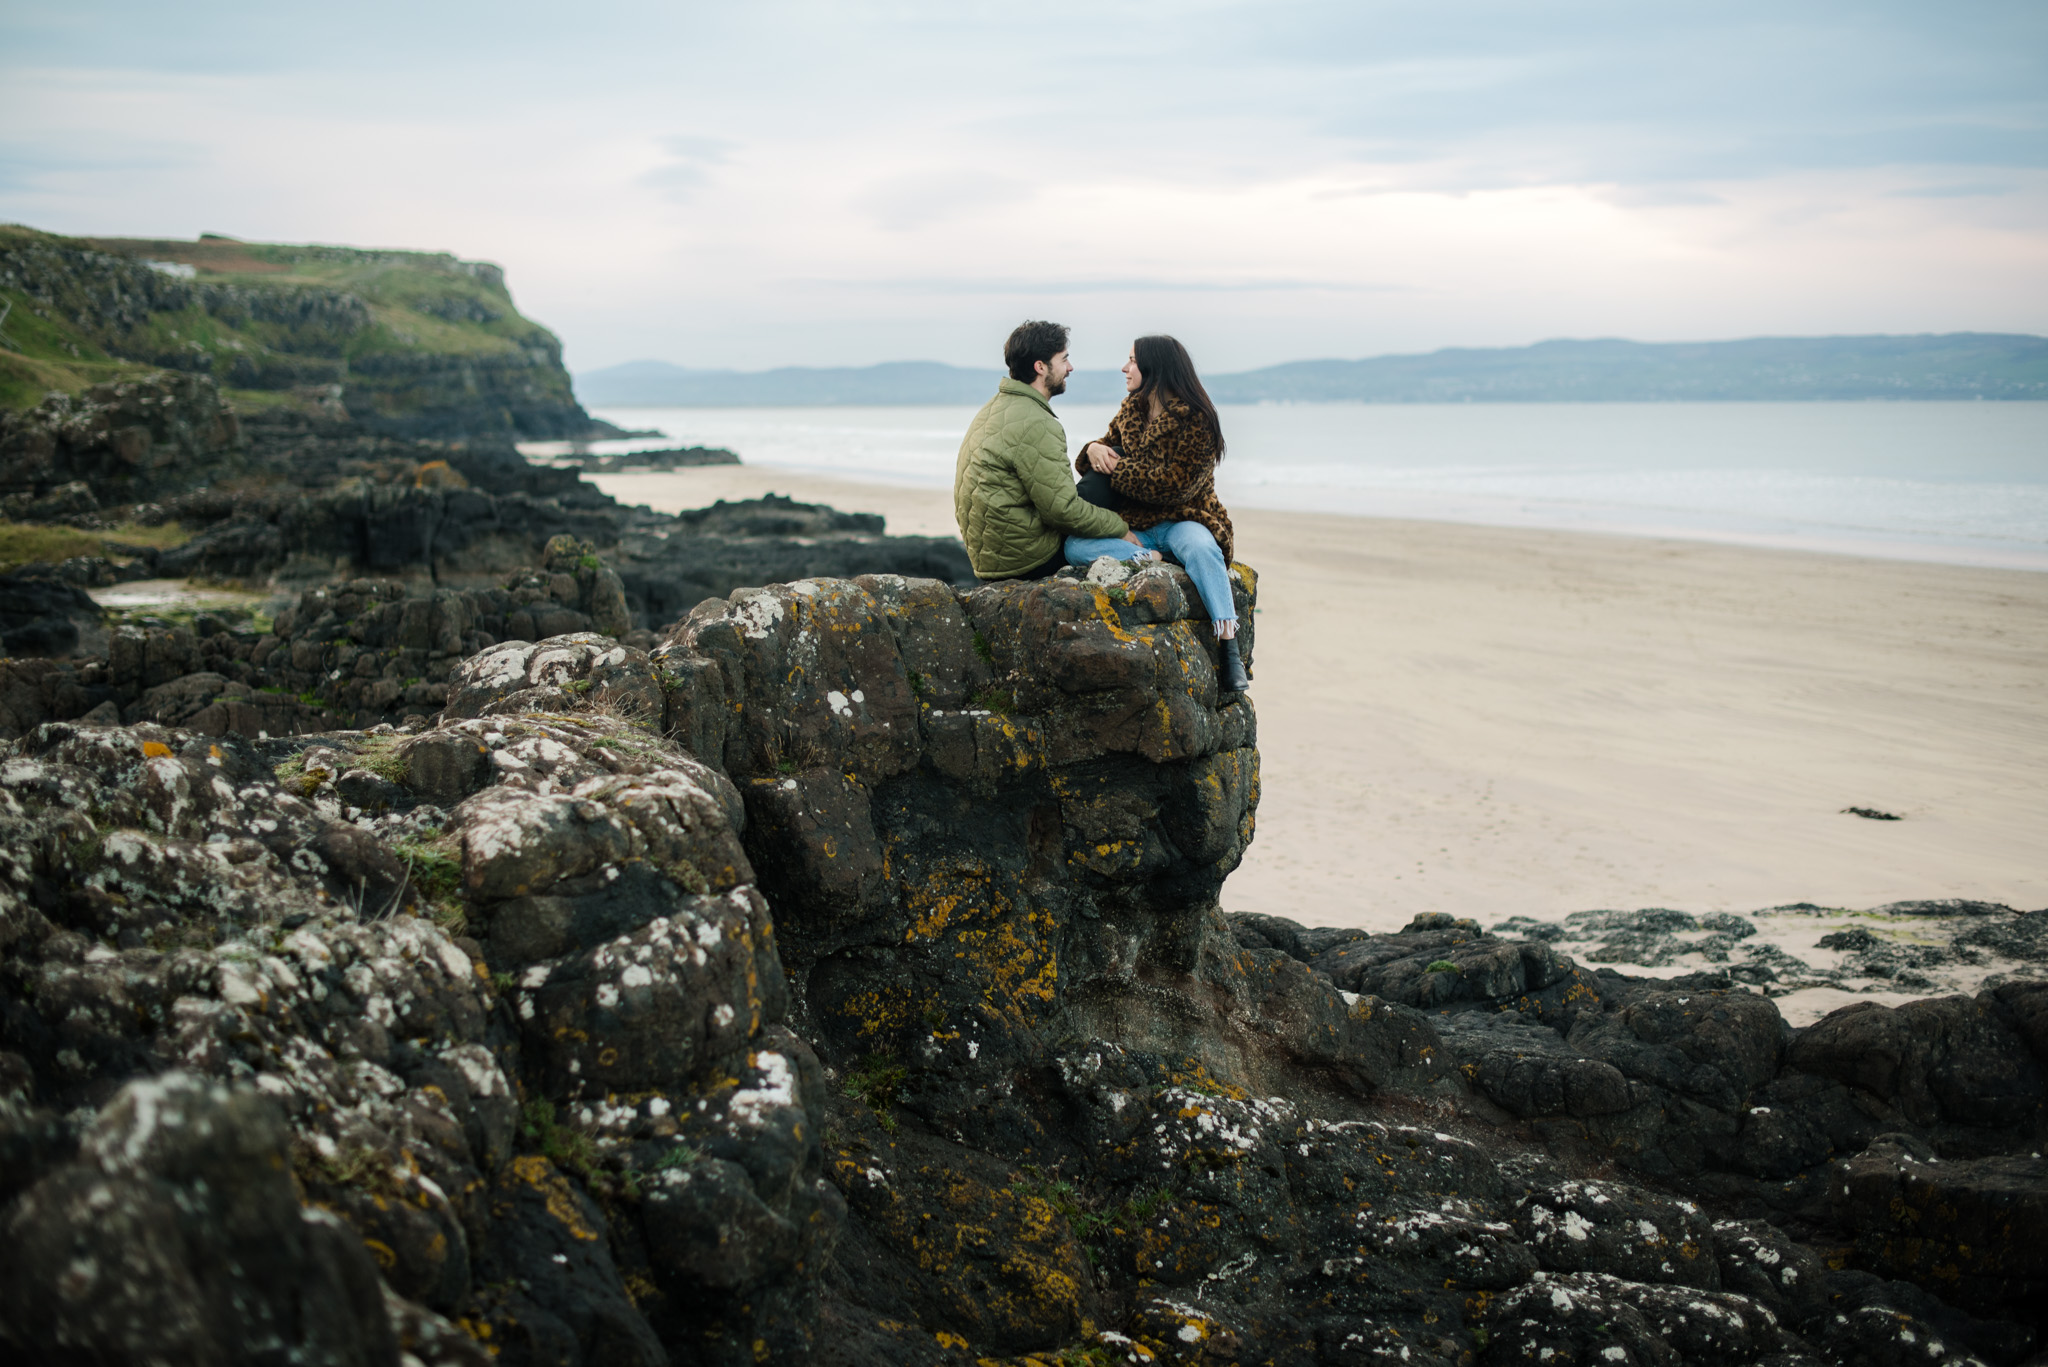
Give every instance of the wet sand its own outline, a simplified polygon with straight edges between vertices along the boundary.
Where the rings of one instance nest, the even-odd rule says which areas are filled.
[[[1393,929],[1425,910],[1496,920],[1606,907],[1739,912],[1796,901],[1857,908],[1910,898],[1963,897],[2032,908],[2048,905],[2048,575],[1640,538],[1249,510],[1237,514],[1238,555],[1262,574],[1255,668],[1263,773],[1258,839],[1223,891],[1226,909],[1281,914],[1310,923]],[[952,534],[951,495],[743,466],[595,478],[618,497],[673,509],[772,492],[887,515],[892,532]],[[1843,813],[1854,805],[1898,814],[1881,822]]]

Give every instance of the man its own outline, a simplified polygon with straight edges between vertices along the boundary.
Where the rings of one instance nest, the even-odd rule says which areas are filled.
[[[1048,322],[1026,321],[1009,334],[1004,353],[1009,375],[970,425],[956,462],[955,515],[972,565],[979,579],[1038,579],[1051,575],[1065,563],[1061,546],[1068,535],[1136,540],[1117,513],[1081,500],[1074,481],[1065,434],[1050,405],[1073,369],[1067,353],[1068,328]]]

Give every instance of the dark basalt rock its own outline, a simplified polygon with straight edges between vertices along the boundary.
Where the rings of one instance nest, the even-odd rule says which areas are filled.
[[[249,1362],[275,1358],[368,1366],[398,1362],[399,1340],[386,1312],[377,1266],[356,1232],[323,1211],[302,1208],[289,1168],[289,1131],[276,1107],[256,1093],[174,1071],[126,1086],[83,1132],[78,1160],[49,1172],[8,1204],[0,1246],[0,1321],[18,1351],[40,1346],[75,1360]]]
[[[32,565],[0,577],[0,658],[63,657],[105,649],[104,612],[81,585],[61,572],[60,566]]]
[[[1587,963],[1659,970],[1694,964],[1696,973],[1718,974],[1778,997],[1813,988],[1853,991],[1975,991],[2027,973],[2039,959],[2047,918],[2001,905],[1953,899],[1899,902],[1857,911],[1795,903],[1741,915],[1722,913],[1700,916],[1667,909],[1579,912],[1553,923],[1517,916],[1495,924],[1495,933],[1540,940]],[[1839,927],[1816,936],[1816,950],[1804,959],[1790,954],[1762,930],[1809,918]]]
[[[164,371],[141,379],[96,385],[77,397],[53,393],[28,413],[0,410],[0,494],[8,498],[7,516],[38,521],[90,521],[98,510],[162,497],[249,470],[238,417],[208,377]]]
[[[1633,1364],[1675,1367],[1685,1363],[1768,1364],[1778,1367],[1820,1362],[1763,1307],[1742,1296],[1677,1286],[1647,1285],[1603,1273],[1580,1273],[1528,1282],[1507,1293],[1488,1312],[1496,1336],[1489,1344],[1487,1362],[1572,1362]]]
[[[740,808],[727,783],[645,731],[598,715],[504,733],[467,722],[496,762],[476,798],[443,815],[394,781],[411,810],[377,817],[344,806],[325,755],[389,756],[392,738],[348,733],[300,750],[149,728],[45,727],[17,747],[0,782],[5,848],[29,858],[6,888],[0,1055],[22,1066],[0,1127],[31,1172],[10,1168],[12,1247],[36,1258],[0,1271],[0,1293],[34,1298],[34,1311],[0,1317],[0,1339],[22,1353],[71,1343],[118,1361],[191,1340],[191,1360],[241,1360],[270,1342],[320,1361],[397,1361],[398,1342],[422,1361],[483,1362],[480,1342],[515,1360],[666,1361],[634,1280],[609,1249],[607,1225],[732,1136],[760,1204],[796,1231],[736,1295],[788,1274],[830,1230],[818,1177],[816,1067],[802,1042],[774,1027],[785,1007],[772,935],[730,821]],[[606,922],[579,922],[496,978],[460,921],[493,942],[507,893],[572,897],[623,884],[641,893],[605,899]],[[89,1165],[142,1141],[93,1137],[128,1115],[246,1177],[201,1173],[205,1201],[103,1181]],[[210,1079],[205,1092],[268,1137],[223,1146],[219,1126],[147,1089],[177,1085],[178,1070]],[[298,1289],[300,1322],[266,1330],[263,1278]],[[536,803],[610,836],[569,846],[528,812]],[[238,1184],[261,1180],[282,1193],[284,1216],[256,1219]],[[81,1199],[112,1212],[81,1227],[73,1209]],[[629,1105],[592,1083],[631,1077]],[[607,1125],[626,1143],[592,1144]]]
[[[879,515],[842,512],[774,496],[668,516],[621,506],[573,470],[529,463],[503,437],[429,442],[402,434],[441,421],[430,414],[383,422],[278,409],[239,418],[205,375],[170,374],[93,389],[77,401],[57,394],[29,414],[0,414],[0,496],[10,517],[95,527],[173,521],[197,534],[172,549],[128,548],[127,577],[196,577],[305,587],[335,581],[394,578],[421,594],[444,588],[482,589],[543,558],[548,542],[563,535],[597,548],[620,578],[630,621],[620,631],[662,628],[700,602],[747,586],[802,578],[894,573],[972,583],[972,569],[955,538],[888,537]],[[97,641],[76,642],[49,612],[23,619],[16,655],[93,652]]]
[[[563,536],[548,543],[539,569],[514,573],[501,588],[410,596],[405,585],[391,581],[351,581],[310,590],[277,617],[269,636],[202,616],[192,628],[123,626],[110,633],[106,661],[54,666],[0,660],[0,734],[19,734],[48,720],[73,720],[103,705],[132,724],[146,721],[218,734],[291,735],[342,725],[370,726],[436,713],[447,703],[450,672],[465,656],[491,647],[505,634],[531,639],[598,630],[634,640],[621,582],[584,544]]]
[[[1254,833],[1259,779],[1252,701],[1217,695],[1214,656],[1183,573],[1155,567],[1109,587],[1075,576],[970,589],[885,575],[782,583],[701,604],[659,640],[633,644],[587,630],[479,646],[451,600],[409,600],[351,586],[306,599],[269,651],[448,647],[439,722],[256,740],[160,726],[40,725],[0,760],[0,1341],[9,1352],[142,1362],[162,1342],[199,1361],[283,1354],[334,1362],[897,1364],[1012,1359],[1179,1363],[2020,1363],[2039,1330],[2040,1100],[2048,984],[2010,982],[1975,996],[1849,1009],[1801,1031],[1727,972],[1639,980],[1441,915],[1386,936],[1220,912],[1217,894]],[[179,686],[219,633],[130,641],[122,678]]]

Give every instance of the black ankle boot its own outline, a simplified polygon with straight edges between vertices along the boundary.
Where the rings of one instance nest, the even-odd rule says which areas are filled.
[[[1219,690],[1224,693],[1242,693],[1249,689],[1251,680],[1240,656],[1236,639],[1232,637],[1222,641],[1222,653],[1219,669]]]

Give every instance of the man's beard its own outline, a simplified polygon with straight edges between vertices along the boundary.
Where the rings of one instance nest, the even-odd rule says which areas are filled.
[[[1066,377],[1062,376],[1056,379],[1048,373],[1047,380],[1048,392],[1049,396],[1057,396],[1063,393],[1066,387]]]

